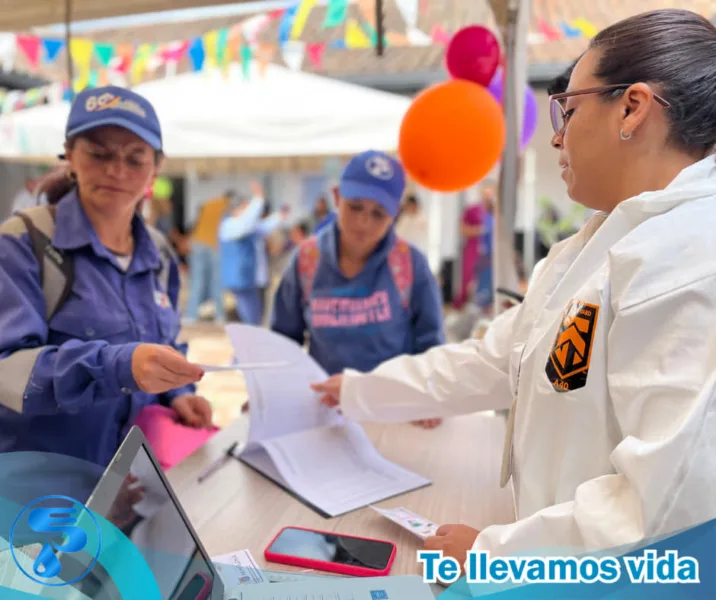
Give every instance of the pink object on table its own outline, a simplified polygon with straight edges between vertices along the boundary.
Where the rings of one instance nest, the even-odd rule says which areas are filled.
[[[197,429],[183,424],[178,420],[177,413],[172,409],[158,405],[151,405],[144,408],[135,419],[134,424],[141,429],[154,453],[163,469],[167,470],[177,464],[209,440],[220,429],[214,426],[211,430],[204,429]]]

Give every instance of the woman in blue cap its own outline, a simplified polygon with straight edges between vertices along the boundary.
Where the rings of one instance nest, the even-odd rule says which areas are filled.
[[[275,297],[271,325],[272,329],[302,344],[308,338],[310,355],[330,374],[340,373],[347,368],[368,372],[386,360],[402,354],[418,354],[444,342],[442,311],[438,286],[423,254],[396,236],[393,226],[405,188],[405,173],[399,162],[390,156],[376,151],[367,151],[356,156],[349,162],[341,177],[336,218],[315,236],[303,242],[287,267]],[[439,420],[431,420],[420,423],[425,426],[435,426]]]
[[[36,207],[7,220],[0,228],[0,451],[42,451],[62,454],[104,465],[109,462],[141,408],[157,403],[174,408],[184,422],[196,426],[210,426],[212,409],[205,399],[195,396],[193,384],[203,377],[202,369],[188,362],[176,341],[180,323],[176,308],[179,285],[177,264],[164,237],[144,225],[137,209],[145,191],[155,179],[163,159],[160,125],[152,105],[144,98],[123,88],[109,87],[82,91],[73,103],[67,123],[65,151],[71,188],[53,207]]]

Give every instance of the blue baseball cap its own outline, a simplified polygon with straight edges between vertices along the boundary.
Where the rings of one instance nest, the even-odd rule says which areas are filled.
[[[98,88],[86,89],[77,95],[71,107],[66,128],[66,140],[82,133],[104,126],[117,126],[132,132],[157,151],[162,151],[162,138],[159,120],[151,103],[143,97],[130,90],[115,86],[108,86]]]
[[[404,170],[399,161],[385,153],[373,150],[369,150],[353,157],[344,170],[340,180],[339,191],[342,197],[348,199],[367,199],[377,201],[393,218],[397,216],[406,184]]]

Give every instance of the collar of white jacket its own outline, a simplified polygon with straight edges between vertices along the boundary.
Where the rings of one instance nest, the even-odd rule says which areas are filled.
[[[614,210],[626,215],[644,213],[661,214],[681,204],[702,198],[716,195],[716,156],[712,154],[698,162],[682,170],[670,184],[662,190],[646,192],[624,201]]]

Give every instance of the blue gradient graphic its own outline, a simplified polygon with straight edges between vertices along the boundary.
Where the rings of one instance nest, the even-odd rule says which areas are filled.
[[[684,584],[672,583],[632,583],[621,559],[622,575],[616,583],[539,584],[468,584],[464,577],[438,596],[438,600],[492,599],[499,600],[696,600],[711,600],[716,598],[716,519],[668,537],[646,541],[636,549],[615,549],[611,551],[580,555],[587,556],[641,557],[648,550],[655,550],[658,556],[663,556],[669,550],[678,552],[679,557],[691,557],[699,561],[699,583]],[[568,553],[561,553],[550,550],[548,555],[575,556]],[[532,556],[546,556],[536,551]]]

